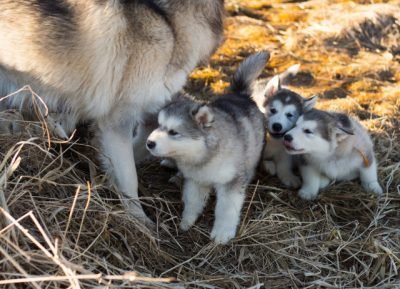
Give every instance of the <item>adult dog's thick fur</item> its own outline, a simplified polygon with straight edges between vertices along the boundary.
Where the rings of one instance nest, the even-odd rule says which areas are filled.
[[[134,126],[141,122],[145,113],[154,113],[175,93],[182,88],[188,75],[199,62],[207,60],[222,39],[223,0],[18,0],[2,0],[0,4],[0,95],[4,96],[26,85],[30,85],[34,91],[44,99],[50,111],[68,115],[66,128],[73,127],[77,121],[92,120],[96,123],[98,144],[104,154],[104,164],[107,171],[114,177],[119,189],[133,201],[128,206],[135,216],[145,218],[142,208],[137,202],[137,177],[132,146]],[[30,95],[21,92],[1,104],[2,107],[16,107],[29,110],[32,104]]]

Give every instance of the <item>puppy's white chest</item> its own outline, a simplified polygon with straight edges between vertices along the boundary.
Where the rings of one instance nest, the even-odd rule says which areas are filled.
[[[237,173],[237,170],[235,166],[235,162],[231,160],[223,160],[220,156],[212,160],[201,168],[195,167],[182,167],[181,170],[185,177],[193,179],[197,182],[210,185],[219,184],[225,184],[233,180],[233,179]]]
[[[277,158],[279,159],[281,154],[282,154],[286,153],[281,139],[276,139],[269,136],[268,135],[266,147],[264,154],[264,157],[267,158],[273,158],[273,159]]]

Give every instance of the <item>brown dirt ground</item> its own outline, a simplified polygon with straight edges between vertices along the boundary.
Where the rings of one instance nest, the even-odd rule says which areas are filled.
[[[62,144],[55,142],[49,147],[45,139],[31,139],[23,144],[21,138],[0,138],[2,158],[0,184],[6,199],[0,202],[12,217],[0,219],[4,225],[28,213],[23,219],[0,232],[0,280],[37,276],[21,284],[1,285],[8,288],[400,288],[400,42],[400,7],[398,1],[292,1],[226,0],[226,41],[212,58],[209,66],[198,68],[191,76],[186,90],[201,98],[207,98],[223,92],[239,62],[254,51],[267,50],[273,55],[262,76],[266,79],[296,63],[301,63],[301,71],[289,87],[306,97],[318,93],[320,108],[344,111],[358,117],[369,130],[374,140],[379,167],[379,176],[386,195],[379,199],[363,192],[358,182],[338,183],[325,190],[317,202],[302,202],[293,190],[285,189],[277,179],[260,171],[249,189],[237,238],[225,246],[217,246],[209,241],[215,199],[211,199],[209,205],[194,227],[186,234],[178,230],[181,211],[180,185],[167,182],[174,172],[160,167],[155,160],[139,167],[140,189],[148,213],[157,223],[157,231],[153,233],[138,224],[124,212],[116,193],[107,189],[106,182],[94,163],[81,153],[93,154],[93,149],[81,144]],[[165,282],[154,278],[176,277],[176,282]],[[15,156],[23,157],[20,164]],[[70,276],[62,280],[55,279],[63,276]]]

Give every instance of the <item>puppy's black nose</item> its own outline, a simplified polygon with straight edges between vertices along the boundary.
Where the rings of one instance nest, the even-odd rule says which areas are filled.
[[[273,123],[272,128],[274,132],[280,132],[282,129],[282,125],[278,123]]]
[[[154,149],[156,146],[156,142],[149,140],[148,140],[146,144],[148,149]]]
[[[294,139],[293,138],[290,134],[286,134],[285,136],[284,134],[284,140],[288,142],[290,142]]]

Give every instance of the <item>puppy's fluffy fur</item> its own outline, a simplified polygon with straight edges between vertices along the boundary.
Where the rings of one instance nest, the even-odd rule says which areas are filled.
[[[303,181],[299,194],[304,199],[311,200],[316,198],[320,189],[325,187],[335,181],[352,180],[357,178],[361,178],[361,183],[365,190],[379,195],[384,193],[378,181],[377,170],[377,165],[373,149],[373,144],[369,135],[365,128],[357,121],[342,113],[328,112],[314,109],[307,112],[297,120],[296,126],[284,135],[284,144],[289,154],[296,155],[301,155],[301,163],[299,168]]]
[[[274,76],[261,90],[259,83],[258,89],[256,89],[253,96],[257,101],[258,105],[265,114],[267,125],[267,143],[264,151],[263,164],[266,171],[272,175],[276,174],[283,184],[289,187],[299,187],[302,181],[293,172],[294,166],[293,159],[286,151],[283,145],[283,135],[294,126],[299,116],[305,112],[313,108],[317,98],[316,96],[306,99],[288,88],[282,87],[282,85],[288,82],[290,78],[297,74],[299,67],[300,66],[296,65],[291,67],[279,75]]]
[[[217,202],[215,210],[215,220],[211,235],[215,242],[224,244],[234,237],[240,220],[240,213],[245,197],[246,187],[253,177],[263,149],[265,128],[263,115],[251,97],[251,86],[263,69],[269,57],[269,53],[258,53],[247,58],[240,66],[233,78],[230,94],[219,97],[210,102],[198,102],[189,98],[171,103],[160,111],[158,118],[159,127],[149,136],[147,146],[153,155],[173,159],[184,178],[183,198],[184,208],[182,219],[180,226],[181,230],[188,230],[195,222],[203,210],[211,190],[215,188],[217,195]]]

